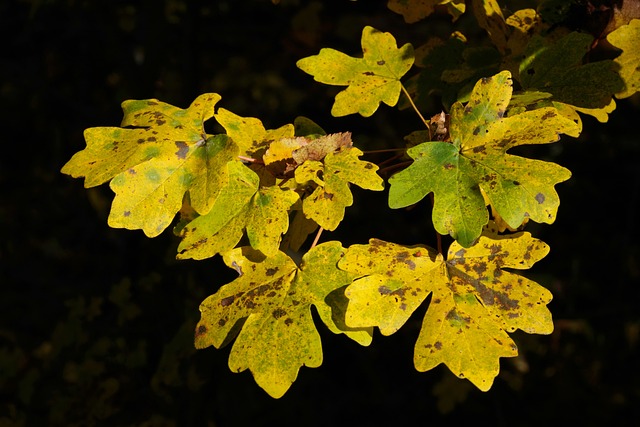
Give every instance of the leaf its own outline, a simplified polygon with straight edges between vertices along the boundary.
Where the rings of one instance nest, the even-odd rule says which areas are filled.
[[[312,182],[317,185],[313,193],[303,199],[303,211],[306,217],[314,221],[325,229],[331,231],[335,230],[344,217],[345,208],[352,205],[353,199],[349,186],[349,182],[355,184],[362,188],[377,191],[383,190],[383,180],[376,172],[379,168],[372,163],[358,159],[364,153],[355,147],[349,147],[335,153],[327,153],[323,163],[313,160],[308,160],[295,170],[295,181],[302,185]]]
[[[640,38],[640,19],[633,19],[626,25],[621,26],[607,35],[607,40],[613,45],[622,50],[622,52],[614,61],[619,67],[619,74],[624,83],[624,87],[616,93],[616,97],[620,99],[628,97],[637,92],[640,88],[640,49],[638,41]]]
[[[433,13],[438,5],[442,5],[446,6],[447,10],[452,17],[454,22],[465,12],[465,4],[463,0],[388,0],[388,7],[389,9],[403,16],[406,23],[415,23],[425,18]]]
[[[267,255],[273,255],[278,252],[282,234],[286,232],[289,226],[288,211],[300,198],[293,190],[274,187],[259,188],[259,177],[250,169],[237,161],[229,164],[230,175],[228,184],[223,190],[208,214],[195,218],[183,227],[179,234],[183,238],[178,247],[178,259],[204,259],[229,250],[236,246],[240,240],[245,228],[251,246]]]
[[[575,123],[559,114],[556,109],[551,107],[529,111],[503,118],[511,95],[511,79],[508,70],[489,78],[480,80],[475,86],[470,100],[465,106],[459,102],[453,105],[450,117],[450,130],[451,142],[427,142],[407,150],[414,161],[409,167],[390,178],[389,207],[399,208],[415,204],[430,193],[434,192],[433,224],[440,234],[449,234],[463,246],[471,246],[488,220],[488,214],[481,190],[485,193],[494,208],[511,228],[517,228],[526,217],[537,222],[553,223],[560,202],[553,186],[568,179],[571,172],[557,164],[506,154],[511,147],[527,144],[543,144],[557,141],[559,134],[575,131]]]
[[[260,158],[272,142],[285,138],[290,138],[294,136],[294,126],[290,124],[285,125],[275,130],[266,130],[259,119],[251,117],[242,117],[231,112],[221,107],[215,116],[216,120],[221,124],[226,131],[228,136],[237,144],[240,150],[240,155],[255,158]]]
[[[550,45],[545,45],[543,39],[537,35],[532,38],[525,52],[525,57],[520,64],[519,79],[524,89],[535,89],[553,94],[553,99],[576,107],[592,109],[597,108],[603,108],[610,104],[613,94],[619,92],[623,87],[623,83],[620,77],[616,72],[616,65],[612,60],[606,60],[582,64],[583,58],[590,48],[593,38],[587,34],[572,32]]]
[[[509,32],[505,22],[505,20],[497,0],[472,0],[472,9],[480,27],[486,30],[491,40],[495,46],[500,52],[504,53],[507,46],[507,40]]]
[[[499,371],[499,358],[517,356],[517,347],[507,333],[520,329],[528,333],[550,334],[553,329],[551,315],[546,306],[552,299],[551,293],[531,280],[505,270],[505,268],[527,269],[548,254],[548,246],[527,233],[518,233],[508,236],[485,235],[481,237],[476,245],[466,250],[454,242],[449,249],[447,262],[432,249],[421,246],[408,247],[373,239],[366,245],[354,245],[347,249],[345,257],[338,263],[338,267],[359,276],[344,292],[349,299],[346,315],[346,324],[353,327],[378,326],[383,335],[390,335],[402,326],[431,293],[431,300],[415,347],[414,360],[417,371],[427,371],[443,362],[457,376],[466,378],[483,391],[488,391]]]
[[[207,213],[227,179],[227,165],[237,154],[237,147],[224,135],[209,136],[204,132],[203,123],[213,115],[214,106],[221,97],[216,94],[200,95],[186,111],[156,100],[126,101],[122,104],[124,113],[123,126],[137,126],[134,128],[97,127],[85,130],[87,147],[74,155],[70,161],[62,168],[62,172],[75,177],[85,176],[85,187],[92,187],[111,180],[110,187],[116,194],[109,217],[109,225],[114,227],[143,230],[148,237],[158,236],[169,224],[180,209],[185,192],[189,192],[192,207],[201,214]]]
[[[249,369],[260,387],[273,397],[279,398],[288,390],[297,377],[300,366],[317,367],[321,365],[323,356],[320,337],[312,318],[310,307],[315,306],[322,321],[335,333],[343,333],[363,345],[371,343],[371,328],[361,328],[344,331],[340,330],[333,319],[332,307],[326,303],[326,297],[350,283],[353,275],[340,270],[336,266],[344,251],[339,242],[327,242],[313,248],[305,255],[299,268],[288,256],[281,252],[266,258],[249,247],[237,248],[223,255],[225,263],[239,272],[240,276],[203,301],[200,307],[201,319],[196,328],[195,344],[198,349],[213,345],[219,349],[234,332],[234,327],[244,320],[229,357],[229,366],[232,371],[239,372]]]
[[[391,34],[381,32],[367,25],[363,30],[362,39],[363,58],[354,58],[336,50],[328,48],[323,48],[318,55],[303,58],[297,62],[297,66],[308,74],[314,76],[314,80],[326,84],[342,86],[349,86],[344,90],[338,93],[331,111],[333,116],[344,116],[349,114],[358,113],[365,117],[371,116],[382,102],[390,106],[395,106],[398,100],[401,89],[400,79],[411,67],[414,61],[413,48],[409,43],[398,49],[394,38]]]

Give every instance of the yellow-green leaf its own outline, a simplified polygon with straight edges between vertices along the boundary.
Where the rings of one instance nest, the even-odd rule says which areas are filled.
[[[376,172],[378,167],[372,163],[358,159],[364,153],[355,147],[350,147],[334,153],[328,153],[324,159],[324,163],[312,160],[305,161],[296,171],[295,178],[298,183],[303,184],[314,182],[317,186],[312,194],[303,199],[303,213],[326,230],[335,230],[344,217],[345,208],[352,205],[353,201],[352,193],[349,188],[349,183],[355,184],[362,188],[381,192],[383,188],[383,181]]]
[[[232,371],[239,372],[249,369],[260,386],[273,397],[279,398],[290,388],[302,366],[317,367],[321,365],[323,356],[320,338],[312,318],[311,305],[315,306],[323,322],[335,333],[343,333],[365,346],[371,342],[371,328],[354,328],[342,331],[333,319],[340,316],[326,301],[328,297],[350,283],[353,275],[337,269],[337,262],[343,255],[344,251],[339,242],[328,242],[311,249],[304,257],[299,268],[288,256],[281,252],[266,258],[262,254],[247,247],[234,249],[223,256],[225,263],[240,274],[237,279],[221,288],[201,303],[201,319],[196,328],[196,348],[204,348],[211,345],[219,347],[233,338],[234,331],[238,334],[229,356],[229,366]],[[234,327],[241,327],[238,333]]]
[[[637,92],[640,88],[640,19],[633,19],[626,25],[621,26],[612,32],[607,36],[607,40],[623,52],[613,61],[621,67],[618,72],[624,83],[624,88],[616,93],[616,97],[620,99],[628,97]]]
[[[398,330],[431,293],[431,300],[415,347],[414,361],[417,371],[427,371],[443,362],[457,376],[468,379],[481,390],[488,391],[499,371],[499,358],[517,356],[517,348],[507,333],[520,329],[528,333],[550,334],[553,329],[551,315],[546,306],[552,300],[550,292],[534,282],[504,268],[527,269],[548,254],[548,246],[524,232],[501,237],[488,233],[480,238],[476,245],[466,249],[454,242],[449,249],[446,261],[432,249],[421,246],[408,247],[373,239],[366,245],[353,245],[337,266],[358,276],[344,292],[349,299],[346,315],[346,324],[353,327],[377,326],[385,336]]]
[[[121,125],[137,128],[120,128],[108,127],[90,128],[85,131],[87,147],[74,155],[70,161],[63,167],[62,172],[76,177],[85,176],[85,187],[97,186],[111,179],[110,187],[116,194],[109,217],[109,226],[133,229],[141,229],[150,237],[157,236],[169,225],[180,208],[184,194],[188,191],[192,207],[200,214],[208,213],[227,178],[227,165],[237,154],[237,147],[224,135],[209,136],[204,132],[203,122],[213,115],[214,106],[221,97],[216,94],[205,94],[198,97],[188,109],[184,110],[156,100],[126,101],[122,104],[125,115]]]
[[[178,258],[186,258],[201,259],[213,256],[218,253],[223,253],[235,247],[246,229],[251,246],[267,255],[273,255],[278,252],[282,235],[287,231],[289,224],[288,213],[290,209],[300,198],[294,190],[275,187],[258,188],[259,178],[252,170],[239,162],[231,162],[229,166],[230,175],[229,182],[209,213],[195,218],[183,227],[180,232],[182,240],[178,248]]]
[[[294,136],[294,127],[291,123],[274,130],[266,130],[259,119],[251,117],[242,117],[231,112],[221,107],[215,115],[215,119],[221,124],[226,131],[228,136],[237,144],[240,150],[240,155],[255,158],[260,158],[272,142],[285,138],[290,138]]]
[[[517,228],[527,218],[537,222],[553,223],[560,201],[553,186],[570,178],[570,172],[557,164],[506,154],[511,147],[527,144],[544,144],[557,141],[560,133],[575,133],[576,123],[561,115],[553,106],[504,117],[511,94],[511,79],[508,70],[490,78],[483,79],[477,83],[467,104],[455,103],[452,108],[450,119],[450,142],[426,142],[408,150],[408,154],[415,160],[413,164],[390,178],[389,206],[393,208],[408,206],[417,202],[430,193],[434,193],[433,224],[440,234],[449,234],[465,247],[472,245],[489,218],[482,192],[486,194],[491,204],[510,227]]]
[[[401,89],[400,79],[411,67],[414,61],[413,48],[410,44],[406,44],[398,50],[395,38],[390,34],[381,32],[367,25],[362,32],[362,49],[364,54],[362,58],[355,58],[333,49],[323,48],[318,55],[301,59],[297,62],[297,66],[307,73],[313,75],[315,80],[322,83],[348,87],[337,95],[332,110],[333,116],[341,116],[358,113],[366,117],[371,116],[382,102],[390,106],[395,106],[398,100]]]

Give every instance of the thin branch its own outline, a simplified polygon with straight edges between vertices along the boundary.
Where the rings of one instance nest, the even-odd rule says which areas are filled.
[[[310,249],[314,248],[317,244],[319,240],[321,234],[322,234],[323,229],[321,226],[318,230],[318,231],[310,248]]]
[[[249,157],[245,156],[237,156],[240,160],[252,163],[260,164],[264,164],[264,162],[262,160]]]
[[[413,108],[420,118],[425,126],[426,126],[429,132],[430,133],[431,133],[431,129],[430,128],[429,123],[422,115],[415,104],[410,95],[404,86],[404,85],[401,84],[401,88],[404,94],[405,94]]]
[[[377,150],[363,151],[363,154],[367,155],[368,154],[382,153],[391,152],[404,151],[407,149],[405,148],[397,148],[393,149],[385,149]]]

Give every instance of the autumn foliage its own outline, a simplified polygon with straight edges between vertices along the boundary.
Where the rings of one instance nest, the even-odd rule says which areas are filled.
[[[549,253],[549,247],[524,230],[528,222],[554,223],[560,202],[555,186],[569,179],[572,173],[557,163],[510,154],[509,150],[525,145],[558,143],[565,135],[577,137],[582,129],[581,115],[588,114],[604,122],[615,108],[615,99],[633,95],[640,84],[640,20],[631,20],[606,36],[614,51],[611,58],[591,61],[587,54],[593,45],[593,36],[550,25],[535,9],[518,10],[505,17],[496,0],[465,2],[491,44],[471,46],[459,31],[446,40],[421,40],[398,47],[394,36],[367,25],[362,32],[361,55],[351,56],[328,47],[296,64],[319,83],[344,87],[336,96],[331,114],[372,116],[381,105],[400,106],[422,122],[384,166],[391,176],[384,180],[379,165],[363,159],[368,147],[355,147],[350,132],[327,134],[320,125],[302,115],[275,129],[266,129],[258,118],[242,117],[218,105],[225,103],[217,93],[202,94],[185,110],[154,99],[124,101],[121,127],[98,127],[85,130],[86,148],[74,155],[61,172],[85,179],[85,188],[108,183],[115,194],[108,221],[111,227],[143,230],[151,238],[171,227],[180,240],[177,258],[199,260],[219,255],[239,276],[202,302],[195,337],[196,348],[220,347],[234,341],[228,364],[232,371],[250,370],[259,386],[276,399],[287,393],[302,366],[319,367],[323,358],[322,345],[310,306],[314,306],[325,327],[364,346],[371,344],[374,326],[387,336],[399,330],[420,305],[428,305],[414,351],[415,369],[426,372],[441,363],[482,390],[489,390],[499,371],[499,358],[517,356],[517,345],[508,334],[517,330],[539,334],[551,334],[554,325],[547,305],[553,297],[547,289],[512,270],[527,270]],[[388,208],[399,209],[422,203],[432,204],[431,220],[438,237],[438,247],[401,245],[376,239],[344,248],[340,241],[320,241],[322,230],[336,230],[353,201],[352,185],[371,191],[388,190]],[[467,10],[463,1],[389,2],[389,8],[414,23],[439,9],[455,20]],[[437,96],[442,105],[439,111],[424,111],[425,100]],[[203,125],[211,119],[223,132],[209,135]],[[441,248],[441,235],[454,239],[448,249]]]

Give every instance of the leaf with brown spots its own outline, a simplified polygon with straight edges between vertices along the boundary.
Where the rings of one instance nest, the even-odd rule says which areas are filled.
[[[401,90],[400,78],[405,75],[412,66],[414,59],[412,46],[408,43],[398,49],[395,38],[389,33],[384,33],[368,26],[363,29],[362,38],[363,58],[354,58],[334,49],[322,48],[319,54],[302,59],[297,62],[297,66],[307,73],[313,76],[316,81],[329,85],[348,86],[337,94],[331,113],[335,116],[343,116],[358,113],[365,117],[371,116],[377,109],[381,101],[390,106],[396,106]]]
[[[200,214],[208,213],[221,188],[227,181],[227,165],[237,154],[237,146],[225,135],[207,135],[204,130],[204,122],[213,116],[215,105],[221,97],[216,94],[205,94],[200,96],[186,109],[181,109],[156,100],[125,101],[122,105],[124,111],[123,128],[111,127],[88,128],[85,132],[87,147],[74,155],[70,161],[62,167],[62,172],[75,177],[85,176],[85,187],[92,187],[111,180],[110,187],[116,194],[108,220],[110,226],[118,228],[142,229],[148,237],[157,236],[169,225],[182,205],[184,195],[188,191],[192,207]]]
[[[352,183],[362,188],[377,191],[383,190],[383,179],[375,172],[379,169],[375,164],[358,159],[364,153],[355,147],[344,147],[339,151],[330,153],[325,156],[322,162],[314,160],[305,160],[301,166],[296,169],[295,179],[298,184],[315,186],[314,192],[303,199],[302,210],[305,216],[328,230],[335,230],[344,217],[345,208],[352,205],[354,199],[348,184]]]
[[[320,337],[312,318],[311,305],[315,306],[322,321],[335,333],[343,333],[363,345],[368,345],[371,341],[372,328],[347,328],[339,316],[344,313],[344,299],[336,298],[335,294],[351,282],[353,275],[337,268],[337,264],[344,251],[339,242],[327,242],[315,247],[305,254],[299,268],[283,251],[266,258],[260,253],[248,247],[237,248],[224,255],[225,264],[239,272],[240,276],[203,301],[200,307],[201,319],[196,328],[195,344],[198,349],[212,345],[218,348],[236,336],[229,358],[229,366],[232,371],[239,372],[249,369],[260,386],[273,397],[279,398],[290,388],[302,366],[317,367],[321,365],[323,357]]]
[[[520,329],[528,333],[549,334],[553,329],[551,315],[546,306],[552,297],[549,291],[532,281],[505,269],[527,269],[548,254],[548,246],[528,233],[499,236],[486,232],[475,245],[467,249],[454,242],[449,249],[446,261],[432,249],[421,246],[407,247],[374,239],[367,245],[353,245],[337,266],[359,277],[344,291],[349,300],[346,315],[346,324],[352,327],[378,326],[383,335],[390,335],[399,329],[431,293],[431,300],[415,347],[414,362],[417,370],[426,371],[444,362],[456,376],[468,379],[481,390],[488,391],[499,371],[499,358],[517,356],[517,347],[507,333]]]
[[[229,164],[229,180],[208,214],[196,217],[181,228],[179,234],[183,238],[178,248],[178,259],[204,259],[229,250],[237,245],[246,230],[250,245],[269,257],[278,253],[282,236],[289,228],[289,210],[299,199],[298,194],[292,190],[276,186],[259,188],[259,178],[253,171],[238,161]]]
[[[553,106],[503,117],[512,93],[511,75],[507,70],[492,77],[483,79],[477,83],[467,104],[454,103],[450,117],[450,142],[438,141],[427,142],[409,149],[408,153],[414,160],[413,164],[390,178],[389,206],[398,209],[416,203],[430,193],[434,193],[433,224],[440,234],[449,234],[465,247],[472,245],[489,219],[483,192],[491,205],[511,228],[518,228],[526,218],[538,222],[553,223],[560,201],[553,186],[571,177],[568,170],[554,163],[525,158],[507,153],[513,147],[528,144],[544,144],[558,141],[560,133],[573,133],[577,124],[561,115]]]

